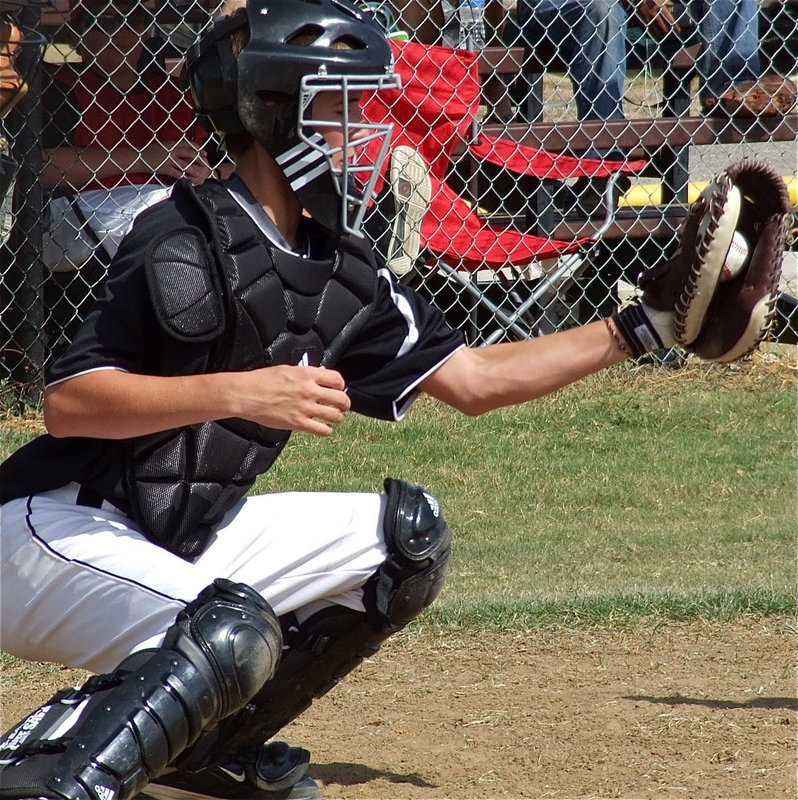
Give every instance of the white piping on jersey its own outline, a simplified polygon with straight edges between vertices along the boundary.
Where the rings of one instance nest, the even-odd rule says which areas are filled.
[[[396,293],[390,271],[386,268],[378,269],[378,275],[388,282],[392,301],[399,312],[407,323],[408,331],[397,353],[396,358],[399,358],[409,352],[419,339],[419,331],[409,303],[405,297]]]
[[[461,344],[409,385],[405,389],[402,393],[392,404],[394,420],[401,421],[407,414],[420,393],[416,387],[437,370],[457,352],[467,346],[465,344]]]
[[[128,370],[112,365],[105,366],[100,366],[81,371],[46,384],[45,388],[49,388],[81,375],[87,374],[100,371],[113,370],[124,372],[128,372]]]

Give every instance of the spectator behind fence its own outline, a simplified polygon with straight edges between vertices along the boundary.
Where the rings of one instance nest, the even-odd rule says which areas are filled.
[[[152,16],[140,0],[80,0],[73,3],[69,25],[77,38],[76,49],[82,58],[82,65],[64,64],[55,70],[52,81],[44,90],[43,101],[46,122],[43,134],[44,154],[44,178],[47,183],[68,186],[74,190],[151,182],[156,175],[161,182],[170,183],[184,175],[197,184],[211,174],[206,155],[198,143],[204,140],[194,121],[191,104],[175,80],[166,74],[148,48]]]
[[[28,92],[29,82],[40,63],[45,39],[37,32],[27,29],[18,21],[17,14],[23,6],[23,0],[0,0],[0,246],[5,244],[9,236],[13,218],[12,211],[13,187],[19,165],[11,151],[11,142],[1,122]]]
[[[167,196],[170,185],[183,176],[198,184],[211,175],[207,154],[202,145],[208,135],[197,124],[189,98],[160,62],[150,34],[154,17],[141,0],[78,0],[72,3],[69,25],[83,63],[58,65],[43,92],[43,181],[55,189],[47,208],[43,260],[53,272],[69,272],[85,265],[95,254],[106,266],[138,212]]]
[[[378,20],[390,38],[398,39],[407,38],[428,45],[457,47],[477,51],[484,47],[503,46],[502,36],[506,15],[505,4],[500,0],[407,0],[374,0],[359,4]],[[486,76],[483,88],[483,94],[492,120],[508,121],[511,115],[511,108],[505,84],[499,76]]]
[[[683,30],[674,13],[676,7],[668,0],[518,0],[518,22],[525,40],[533,48],[542,41],[551,42],[559,51],[568,68],[575,91],[578,117],[583,120],[623,118],[623,100],[628,46],[627,27],[631,14],[644,26],[649,34],[659,39],[677,37]],[[732,99],[736,91],[773,98],[773,102],[762,104],[760,113],[773,114],[788,110],[795,100],[794,84],[778,79],[762,79],[759,53],[758,0],[687,0],[685,7],[693,24],[703,48],[698,67],[702,82],[699,94],[703,112],[722,108],[733,111],[736,107]]]
[[[27,83],[17,70],[15,65],[23,37],[22,33],[10,17],[3,14],[0,18],[0,120],[4,117],[27,91]],[[11,216],[11,200],[13,183],[19,165],[11,155],[9,141],[0,127],[0,245],[4,244],[10,232]]]

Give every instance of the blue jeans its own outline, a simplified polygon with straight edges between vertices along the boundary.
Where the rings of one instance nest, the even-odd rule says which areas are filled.
[[[690,11],[696,20],[704,52],[698,66],[702,81],[700,99],[716,98],[731,86],[759,78],[761,74],[758,21],[758,0],[694,0]],[[707,10],[700,16],[702,6]]]
[[[628,17],[621,0],[518,0],[518,23],[525,40],[533,49],[542,39],[553,44],[567,64],[576,97],[577,113],[580,120],[623,118],[622,103],[626,71]],[[698,67],[702,80],[700,95],[702,100],[720,95],[727,87],[760,77],[758,18],[758,0],[687,0],[690,14],[695,22],[703,51]]]
[[[518,0],[518,24],[524,38],[533,50],[537,42],[546,41],[555,47],[562,58],[567,64],[576,99],[578,117],[583,120],[598,119],[614,119],[623,117],[622,102],[626,72],[627,43],[626,38],[627,16],[621,0]]]

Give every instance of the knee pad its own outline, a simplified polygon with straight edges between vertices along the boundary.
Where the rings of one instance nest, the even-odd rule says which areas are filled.
[[[281,654],[282,638],[279,622],[271,608],[261,595],[249,586],[219,578],[182,611],[178,615],[174,625],[168,630],[162,648],[182,653],[191,663],[209,665],[218,684],[220,707],[213,712],[218,719],[222,719],[241,708],[274,673]]]
[[[451,550],[452,532],[441,515],[437,500],[420,487],[389,478],[384,481],[387,499],[383,525],[388,557],[365,588],[364,600],[372,622],[377,628],[391,632],[402,628],[421,613],[438,595],[444,582]]]
[[[282,640],[279,623],[267,603],[250,587],[219,579],[184,609],[168,630],[162,648],[136,653],[125,659],[113,673],[93,677],[80,688],[59,693],[0,739],[0,798],[66,798],[70,800],[128,800],[139,792],[206,729],[244,706],[273,674],[281,654]]]

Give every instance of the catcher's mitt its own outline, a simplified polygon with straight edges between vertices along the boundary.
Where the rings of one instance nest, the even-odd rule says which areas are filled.
[[[663,265],[644,272],[640,279],[643,306],[662,312],[674,312],[673,331],[676,342],[705,360],[727,362],[740,358],[755,348],[767,333],[773,321],[783,253],[786,247],[792,219],[791,205],[784,181],[770,166],[758,161],[745,160],[729,166],[710,183],[691,207],[680,234],[682,243],[674,258]],[[750,251],[738,275],[723,283],[721,277],[735,232],[741,233]]]

